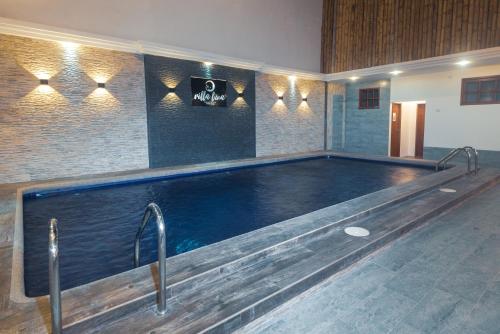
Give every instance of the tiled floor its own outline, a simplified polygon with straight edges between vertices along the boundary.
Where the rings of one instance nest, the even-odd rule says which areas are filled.
[[[414,334],[420,333],[465,334],[500,334],[500,184],[494,188],[477,196],[448,213],[434,219],[420,229],[413,232],[350,269],[338,275],[243,328],[239,333],[288,333],[337,333],[346,334],[359,333],[368,334],[389,333]]]

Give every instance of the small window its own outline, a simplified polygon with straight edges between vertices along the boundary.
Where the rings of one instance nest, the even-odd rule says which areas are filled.
[[[379,109],[379,88],[366,88],[364,89],[359,89],[359,109]]]
[[[467,78],[462,79],[461,105],[468,105],[491,104],[500,104],[500,76],[493,76],[489,77]]]

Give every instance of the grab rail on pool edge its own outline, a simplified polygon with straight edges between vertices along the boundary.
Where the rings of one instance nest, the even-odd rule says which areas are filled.
[[[52,333],[57,334],[62,333],[62,320],[61,297],[59,269],[58,233],[57,223],[57,219],[52,218],[49,223],[49,240],[48,244],[49,266],[49,287],[50,301],[51,315]]]
[[[435,170],[438,171],[442,163],[443,165],[443,169],[446,169],[447,162],[453,158],[461,152],[465,152],[467,159],[467,170],[469,174],[471,171],[471,162],[472,156],[471,151],[474,155],[474,172],[476,176],[479,169],[479,155],[478,151],[474,148],[470,146],[464,146],[466,147],[456,148],[451,151],[438,161],[435,166]]]
[[[135,247],[134,266],[138,268],[140,259],[140,245],[143,232],[153,213],[156,219],[158,239],[158,251],[159,273],[159,282],[160,288],[158,306],[158,313],[161,315],[165,314],[166,310],[166,245],[165,224],[161,210],[158,205],[154,203],[150,203],[147,207],[140,226],[135,238]]]

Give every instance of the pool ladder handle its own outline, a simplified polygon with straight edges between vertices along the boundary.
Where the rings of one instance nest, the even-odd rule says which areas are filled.
[[[478,151],[474,148],[470,146],[465,146],[460,148],[456,148],[452,150],[437,162],[435,166],[435,170],[438,171],[442,163],[444,169],[446,169],[447,163],[461,152],[465,152],[467,159],[467,169],[468,173],[471,173],[471,164],[472,154],[474,154],[474,174],[477,175],[479,168],[479,155]]]
[[[167,297],[166,290],[166,230],[163,215],[159,206],[154,203],[150,203],[147,207],[143,217],[142,221],[135,238],[134,266],[139,268],[140,258],[140,245],[143,232],[152,215],[154,215],[156,220],[158,241],[158,251],[159,273],[159,283],[160,287],[157,312],[160,316],[166,313],[166,301]]]
[[[49,240],[48,245],[49,267],[49,284],[50,304],[51,314],[52,334],[62,334],[62,320],[61,297],[60,283],[59,266],[58,230],[57,223],[57,219],[53,218],[49,222]]]
[[[59,259],[58,234],[58,223],[57,219],[53,218],[49,221],[49,237],[48,246],[49,268],[49,286],[52,334],[62,334],[62,319],[61,296],[60,282]],[[163,315],[166,311],[166,245],[165,226],[163,216],[159,207],[154,203],[150,203],[147,207],[141,224],[136,236],[135,245],[135,254],[134,263],[135,267],[139,267],[140,249],[140,239],[145,228],[152,214],[155,216],[157,225],[158,235],[158,254],[159,260],[160,292],[158,304],[158,314]]]

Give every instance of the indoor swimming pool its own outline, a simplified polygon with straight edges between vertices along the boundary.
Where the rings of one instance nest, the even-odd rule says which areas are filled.
[[[167,234],[167,257],[173,256],[342,202],[413,180],[434,172],[430,168],[392,163],[332,157],[319,157],[255,166],[171,177],[86,188],[61,190],[56,192],[40,192],[24,194],[23,207],[24,249],[24,274],[26,295],[30,297],[48,294],[47,229],[49,218],[56,217],[59,222],[59,233],[61,288],[67,289],[120,273],[134,268],[134,239],[146,206],[153,201],[162,209],[165,218]],[[141,266],[156,261],[156,226],[150,223],[144,233],[142,244]]]

